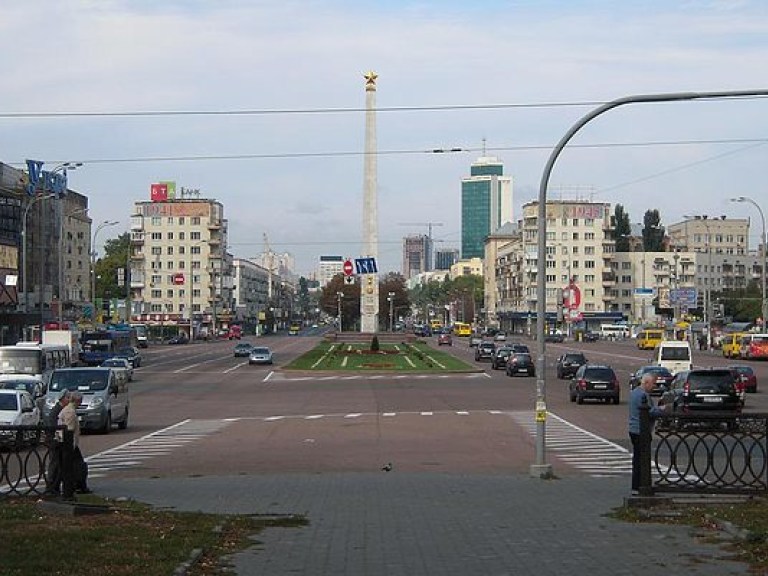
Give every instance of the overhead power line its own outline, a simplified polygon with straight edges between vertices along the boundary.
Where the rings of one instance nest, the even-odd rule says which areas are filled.
[[[281,115],[362,113],[367,111],[365,107],[331,107],[327,108],[213,110],[106,111],[52,112],[8,112],[0,113],[0,118],[13,119],[36,118],[142,117],[179,116],[258,116]],[[602,101],[583,101],[579,102],[508,103],[488,104],[430,105],[378,107],[374,110],[381,113],[403,112],[486,110],[553,108],[578,107],[596,107],[607,103]],[[764,96],[731,96],[711,99],[709,101],[738,99],[747,100],[764,98]]]

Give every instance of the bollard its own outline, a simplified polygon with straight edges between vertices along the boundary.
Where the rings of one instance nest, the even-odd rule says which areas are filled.
[[[639,496],[653,496],[654,492],[651,480],[651,463],[652,441],[652,427],[650,415],[650,408],[647,396],[644,396],[640,408],[640,469]]]

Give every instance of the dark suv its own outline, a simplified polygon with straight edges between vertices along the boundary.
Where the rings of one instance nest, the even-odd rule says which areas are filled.
[[[584,399],[591,398],[599,399],[618,404],[620,403],[620,388],[619,381],[613,369],[609,366],[603,365],[586,364],[579,367],[574,377],[569,384],[570,401],[582,404]]]
[[[566,352],[559,357],[557,361],[557,377],[560,379],[566,379],[574,376],[580,366],[587,364],[587,360],[583,353],[579,352]]]
[[[503,346],[496,348],[492,360],[492,367],[494,370],[503,369],[506,367],[507,361],[509,357],[513,352],[512,348],[508,346]]]
[[[491,342],[486,342],[484,341],[479,344],[476,349],[475,354],[475,361],[486,360],[492,360],[495,352],[495,345]]]
[[[506,366],[506,372],[507,376],[513,376],[519,374],[525,374],[529,376],[536,376],[535,365],[532,357],[529,353],[513,352],[508,358]]]
[[[663,394],[661,402],[666,406],[672,404],[672,412],[717,411],[740,413],[743,405],[743,400],[737,389],[736,381],[741,377],[734,370],[727,368],[710,368],[678,372],[673,379],[667,392]]]

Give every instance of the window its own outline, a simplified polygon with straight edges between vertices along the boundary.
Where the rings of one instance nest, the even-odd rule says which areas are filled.
[[[575,241],[577,241],[579,238],[579,234],[578,232],[574,232],[572,235],[572,239]]]
[[[179,232],[179,240],[182,241],[185,239],[185,233],[183,232]],[[183,218],[180,218],[180,220],[183,220]]]
[[[191,223],[194,227],[195,225],[199,226],[200,225],[201,221],[200,217],[191,217]]]
[[[566,241],[568,240],[568,233],[566,232],[562,232],[561,235],[561,240]]]
[[[587,260],[584,262],[585,268],[590,269],[594,269],[595,267],[595,261],[593,260]]]
[[[622,262],[621,265],[621,269],[624,270],[631,270],[632,264],[631,262]]]
[[[593,218],[586,218],[584,221],[585,226],[589,227],[593,227],[595,222]]]
[[[171,246],[170,245],[167,249],[167,255],[173,255],[174,253],[174,248]]]
[[[159,226],[162,224],[162,220],[161,217],[157,216],[153,216],[151,219],[151,225],[155,226]]]
[[[168,232],[167,234],[167,238],[168,240],[172,240],[174,239],[174,235],[173,232]]]
[[[586,297],[589,297],[594,298],[595,294],[595,290],[590,288],[589,288],[584,291]]]
[[[595,253],[595,247],[593,246],[586,246],[584,249],[584,254],[587,255],[594,255]]]
[[[556,239],[556,233],[553,231],[547,231],[546,236],[547,241],[555,241]]]
[[[579,253],[579,247],[574,245],[572,251],[574,255]]]
[[[553,283],[557,281],[557,279],[556,275],[546,275],[546,282],[549,283]]]
[[[151,254],[154,255],[160,255],[162,251],[161,247],[157,246],[159,247],[152,247],[151,250]]]
[[[578,218],[574,218],[572,221],[573,228],[574,227],[578,227],[579,223],[579,219]]]
[[[180,225],[184,225],[185,223],[185,217],[182,216],[178,218],[178,224]],[[180,233],[180,237],[182,234],[184,233]],[[182,239],[184,238],[179,238]]]
[[[579,262],[578,260],[574,260],[571,264],[571,268],[574,269],[578,269],[579,267]]]
[[[195,246],[191,246],[190,251],[191,254],[195,254],[197,255],[201,254],[201,246],[197,245],[193,245]]]
[[[547,260],[546,263],[546,268],[555,268],[556,266],[556,262],[553,260]]]
[[[593,240],[595,239],[595,235],[594,232],[586,232],[584,236],[585,236],[585,240]]]
[[[150,284],[153,285],[160,284],[162,279],[162,275],[152,275],[150,278]]]
[[[151,235],[151,239],[154,240],[162,240],[162,233],[160,232],[152,232]]]
[[[151,293],[153,298],[161,298],[162,296],[162,291],[160,290],[152,290]]]
[[[190,239],[193,240],[200,240],[201,238],[201,234],[198,230],[198,232],[191,232],[190,235]]]
[[[166,224],[172,225],[174,223],[174,219],[173,216],[169,216],[166,221],[168,223]]]
[[[622,275],[621,278],[621,283],[632,283],[632,279],[631,275]]]

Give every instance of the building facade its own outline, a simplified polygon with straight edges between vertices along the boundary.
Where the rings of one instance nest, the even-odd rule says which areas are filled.
[[[434,270],[450,270],[450,267],[458,261],[460,256],[458,249],[452,248],[454,249],[438,249],[434,251]]]
[[[227,222],[222,204],[214,200],[204,199],[169,199],[162,201],[136,201],[131,221],[130,290],[132,310],[131,319],[136,322],[175,324],[192,338],[211,335],[234,320],[232,292],[231,256],[227,254]]]
[[[503,165],[497,157],[483,156],[471,165],[470,176],[463,179],[461,188],[462,230],[461,259],[483,258],[485,238],[504,224],[513,221],[513,185],[511,177],[503,175]]]
[[[427,235],[411,235],[403,238],[403,260],[402,269],[403,275],[406,279],[424,272],[428,272],[432,270],[431,262],[432,258],[432,239]]]
[[[338,274],[343,274],[343,269],[344,257],[337,255],[320,255],[317,271],[317,280],[321,288],[324,287]]]

